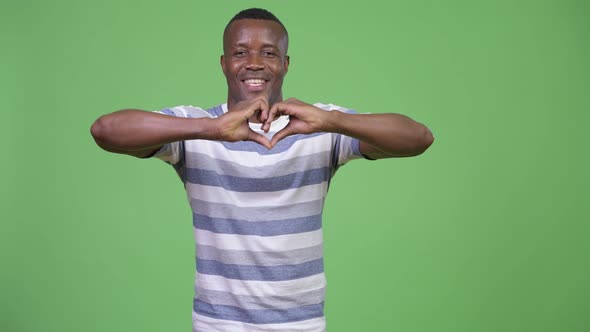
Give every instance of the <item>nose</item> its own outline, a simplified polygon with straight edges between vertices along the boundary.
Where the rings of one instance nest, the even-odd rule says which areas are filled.
[[[246,69],[253,70],[261,70],[265,67],[264,63],[261,58],[258,54],[252,54],[252,55],[248,57],[248,60],[245,66]]]

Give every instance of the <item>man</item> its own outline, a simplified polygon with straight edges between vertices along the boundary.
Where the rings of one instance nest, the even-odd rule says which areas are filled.
[[[238,13],[228,24],[224,32],[221,65],[228,87],[227,103],[206,110],[191,106],[178,106],[158,112],[123,110],[102,116],[93,124],[91,131],[98,145],[107,151],[126,154],[142,158],[153,156],[172,164],[184,183],[193,213],[196,244],[196,271],[193,313],[193,331],[324,331],[324,277],[322,245],[321,214],[330,179],[341,164],[356,158],[376,159],[419,155],[431,145],[434,137],[425,126],[399,114],[359,114],[334,105],[310,104],[294,99],[283,100],[282,84],[289,65],[287,30],[275,16],[266,10],[253,8]]]

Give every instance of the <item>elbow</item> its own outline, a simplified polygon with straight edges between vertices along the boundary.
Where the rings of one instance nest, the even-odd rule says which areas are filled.
[[[97,145],[104,149],[105,149],[106,144],[105,144],[108,139],[112,120],[111,122],[109,115],[108,114],[100,117],[92,124],[90,128],[90,132]]]
[[[423,149],[425,151],[433,144],[434,140],[434,136],[430,130],[426,127],[424,127],[425,131],[426,132],[422,135],[422,139]]]
[[[102,115],[101,117],[94,121],[94,122],[90,128],[90,132],[92,136],[95,140],[96,141],[103,137],[104,127],[104,121]]]
[[[434,137],[431,131],[425,126],[423,126],[421,130],[419,135],[416,140],[415,152],[413,155],[417,156],[423,153],[432,145],[434,141]]]
[[[107,120],[105,119],[106,115],[102,115],[104,116],[99,117],[92,125],[90,129],[91,134],[95,140],[96,142],[101,141],[103,140],[105,136],[105,132],[107,131],[107,123],[106,125]]]

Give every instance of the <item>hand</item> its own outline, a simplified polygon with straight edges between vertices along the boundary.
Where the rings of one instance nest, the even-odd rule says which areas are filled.
[[[290,119],[288,125],[274,135],[270,143],[272,148],[276,145],[278,141],[288,136],[296,134],[309,134],[317,132],[326,131],[330,112],[326,112],[312,105],[293,98],[274,104],[268,113],[267,117],[263,123],[262,129],[267,133],[270,128],[270,124],[277,113],[283,115],[289,115]]]
[[[217,140],[233,142],[246,140],[256,142],[270,149],[272,146],[269,140],[262,135],[253,131],[248,125],[248,121],[252,116],[256,115],[259,121],[263,122],[268,119],[269,108],[267,100],[264,97],[251,100],[247,100],[240,102],[233,106],[231,110],[217,118]]]

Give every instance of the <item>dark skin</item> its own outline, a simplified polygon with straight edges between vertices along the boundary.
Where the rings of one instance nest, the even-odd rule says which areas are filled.
[[[282,100],[282,88],[283,80],[288,70],[289,62],[289,56],[287,55],[288,39],[281,25],[273,21],[244,19],[233,22],[224,35],[224,53],[219,60],[228,85],[228,98],[227,103],[230,110],[238,103],[245,100],[251,100],[257,98],[263,98],[271,105]],[[252,85],[246,84],[251,79],[258,79],[264,82]]]
[[[263,130],[268,131],[273,120],[279,115],[290,115],[289,125],[274,136],[270,143],[271,147],[286,136],[297,134],[308,134],[316,132],[337,132],[361,139],[360,149],[364,155],[374,159],[415,155],[421,153],[431,144],[433,137],[428,129],[405,116],[398,114],[351,115],[338,112],[326,112],[314,106],[292,98],[282,101],[282,82],[288,70],[289,58],[287,54],[288,42],[287,36],[280,24],[272,21],[243,19],[232,23],[224,37],[224,54],[221,58],[221,65],[228,84],[228,107],[229,111],[240,110],[242,101],[257,100],[263,105],[256,115],[249,118],[251,122],[263,121]],[[246,82],[248,78],[259,78],[265,80],[261,86],[249,86]]]
[[[224,53],[221,57],[220,63],[228,85],[228,112],[217,118],[177,118],[155,113],[138,110],[123,110],[102,116],[92,125],[91,132],[98,145],[108,151],[142,157],[149,156],[164,144],[180,140],[203,139],[235,142],[246,140],[256,142],[270,149],[282,139],[290,135],[320,132],[332,132],[354,137],[360,140],[360,152],[371,159],[414,156],[423,153],[432,143],[434,138],[427,127],[403,115],[394,113],[376,114],[348,114],[336,111],[327,112],[312,105],[293,98],[283,100],[282,93],[283,80],[288,70],[289,58],[287,54],[288,42],[286,33],[278,22],[265,20],[243,19],[232,23],[224,37]],[[275,134],[270,141],[262,135],[250,129],[248,122],[263,122],[262,129],[267,133],[271,122],[280,115],[288,115],[290,120],[287,126]]]

